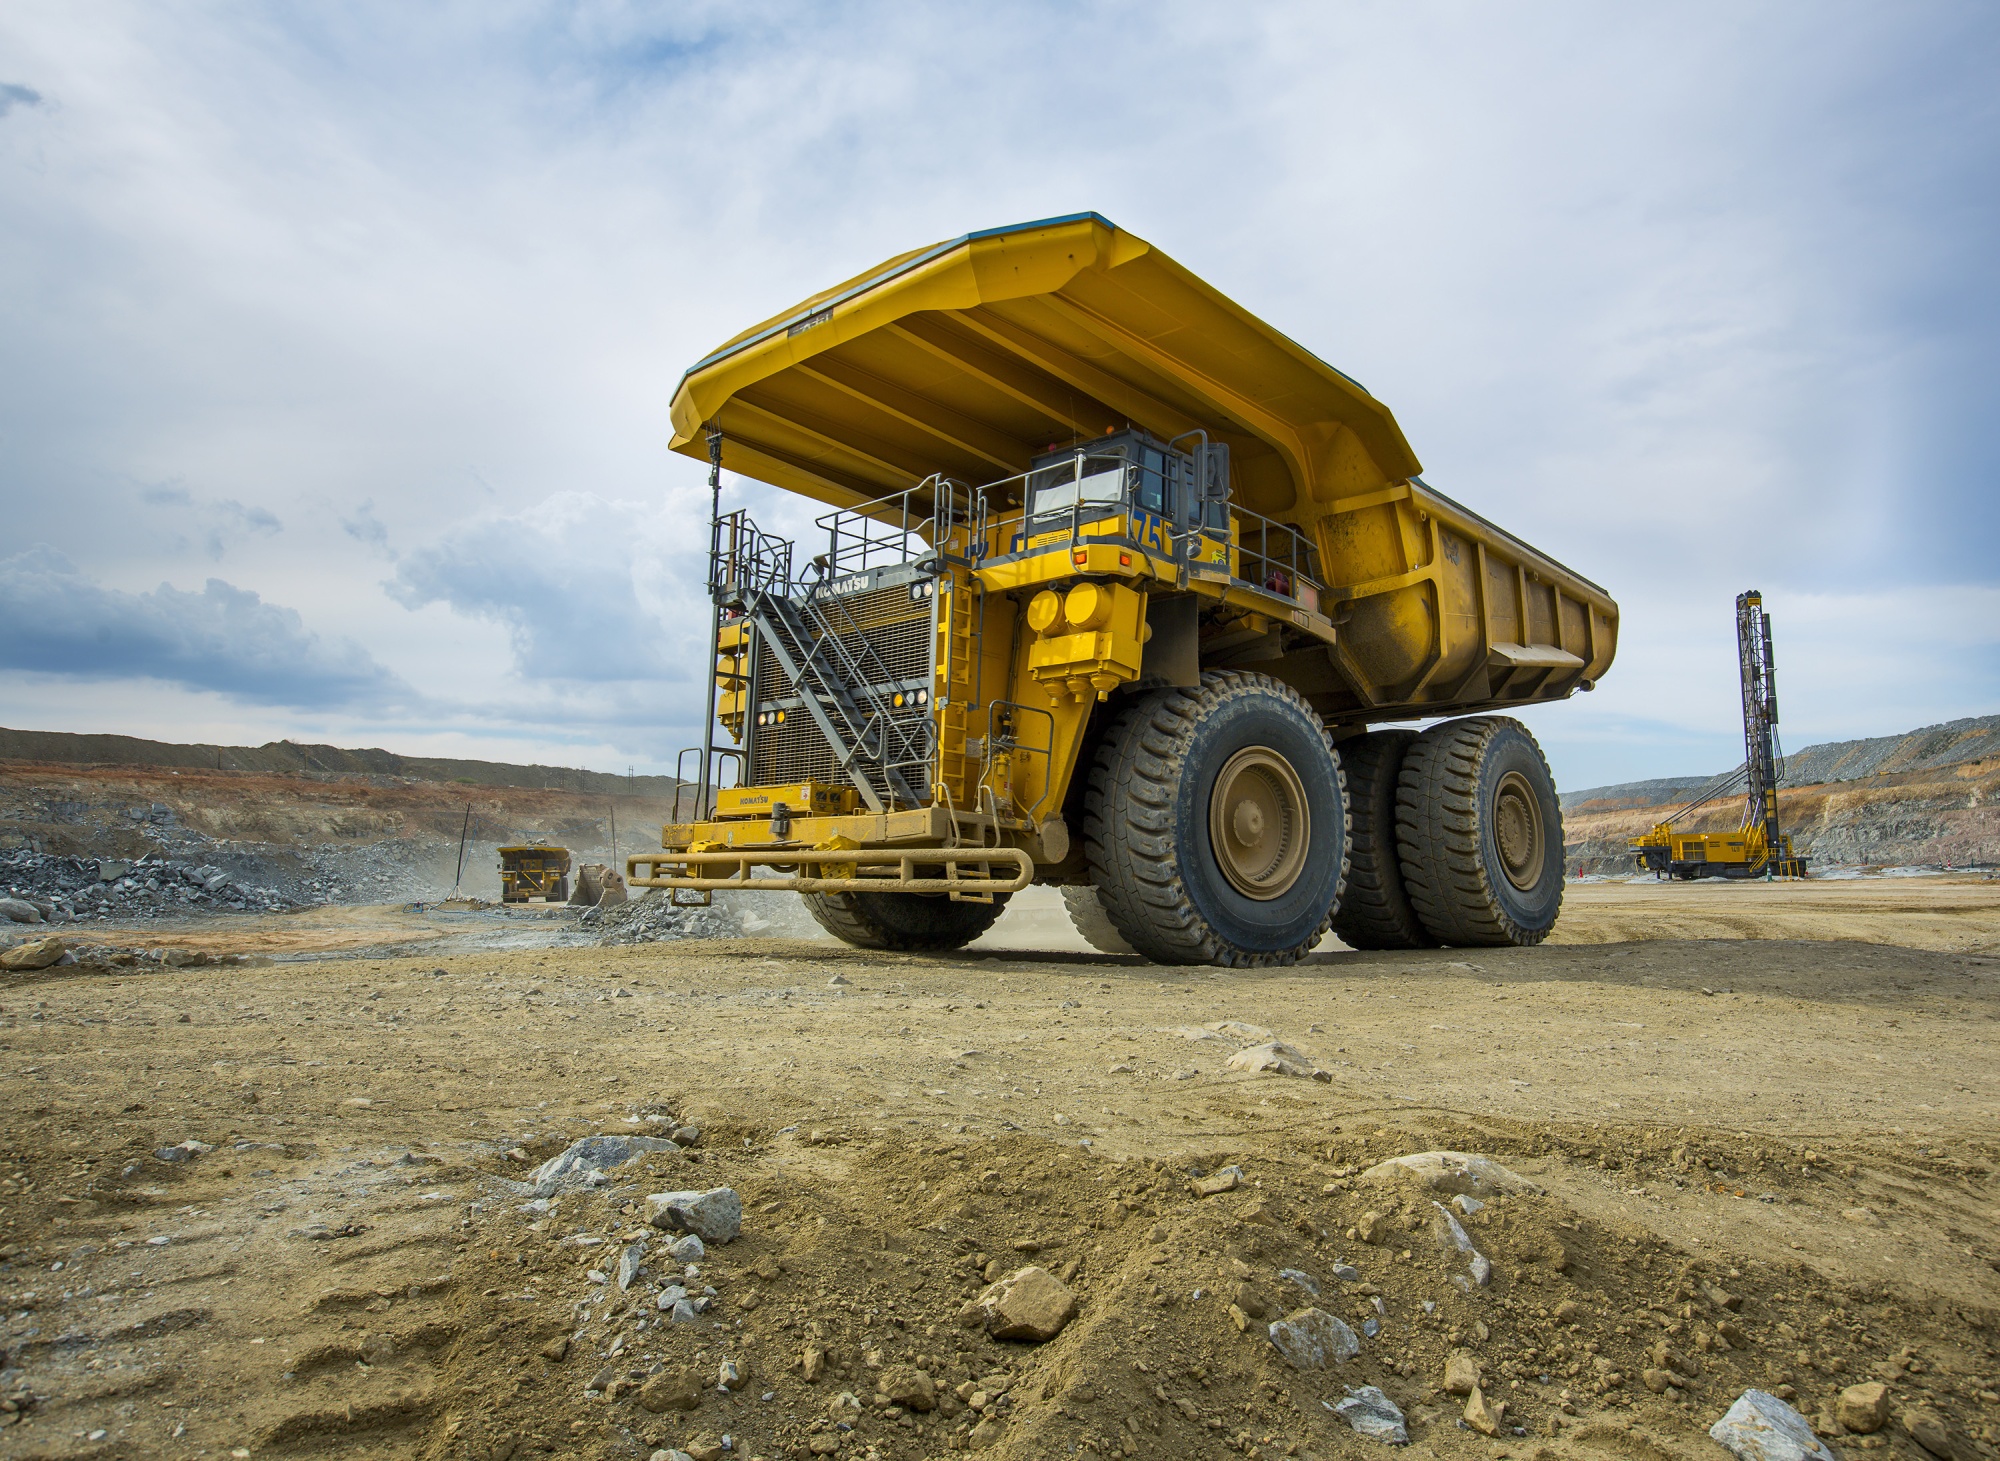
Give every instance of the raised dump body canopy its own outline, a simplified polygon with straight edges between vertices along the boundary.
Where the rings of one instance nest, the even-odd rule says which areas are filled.
[[[1327,645],[1259,667],[1294,684],[1331,723],[1364,723],[1557,698],[1594,683],[1614,653],[1617,609],[1609,594],[1420,482],[1420,464],[1390,411],[1359,385],[1135,236],[1090,213],[981,232],[900,256],[745,332],[688,370],[673,399],[674,449],[706,459],[709,431],[720,430],[724,467],[845,509],[872,502],[941,474],[969,485],[996,484],[995,510],[1018,509],[1019,478],[1043,454],[1135,427],[1165,443],[1199,433],[1227,449],[1232,504],[1299,529],[1316,551],[1319,608],[1336,628]]]

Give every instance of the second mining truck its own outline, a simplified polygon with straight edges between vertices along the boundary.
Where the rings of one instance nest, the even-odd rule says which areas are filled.
[[[715,613],[706,736],[660,850],[630,859],[630,882],[690,901],[743,885],[799,891],[819,923],[852,945],[942,951],[974,940],[1029,883],[1059,884],[1081,931],[1098,947],[1180,964],[1275,965],[1298,961],[1329,929],[1361,948],[1536,943],[1550,931],[1563,899],[1563,837],[1553,780],[1533,736],[1499,710],[1588,691],[1613,658],[1618,609],[1606,592],[1428,486],[1391,412],[1355,382],[1101,215],[1082,214],[969,235],[903,255],[745,332],[690,368],[673,398],[674,448],[711,463],[710,593]],[[827,504],[813,536],[795,544],[720,502],[722,468]],[[1423,732],[1370,726],[1448,717]]]

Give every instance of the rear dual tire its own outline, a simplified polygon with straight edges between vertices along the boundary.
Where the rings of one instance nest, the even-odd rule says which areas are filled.
[[[1398,860],[1407,897],[1423,928],[1438,943],[1460,947],[1536,945],[1546,937],[1559,915],[1563,896],[1564,851],[1561,814],[1552,776],[1534,737],[1517,720],[1495,716],[1451,721],[1427,730],[1407,747],[1398,779],[1395,826]]]
[[[1409,749],[1421,738],[1414,730],[1392,729],[1359,735],[1338,743],[1352,810],[1352,849],[1347,888],[1332,921],[1332,931],[1349,947],[1360,950],[1435,948],[1440,941],[1429,932],[1410,899],[1401,868],[1397,830],[1397,806],[1401,773]]]

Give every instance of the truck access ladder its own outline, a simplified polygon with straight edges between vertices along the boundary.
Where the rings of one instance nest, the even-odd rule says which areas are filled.
[[[875,656],[859,626],[849,622],[838,600],[822,594],[823,578],[795,597],[790,579],[790,543],[761,532],[740,509],[720,521],[711,576],[724,609],[738,609],[752,626],[760,645],[833,749],[838,764],[872,812],[922,804],[900,769],[924,755],[894,719],[879,687],[890,678],[886,668],[868,662]]]

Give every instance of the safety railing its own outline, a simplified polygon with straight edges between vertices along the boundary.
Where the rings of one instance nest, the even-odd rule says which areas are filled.
[[[791,541],[761,531],[742,509],[738,510],[717,519],[713,528],[710,561],[710,593],[720,603],[738,603],[746,592],[755,591],[790,597],[793,589]]]
[[[1035,865],[1029,853],[1022,849],[994,847],[969,849],[756,849],[639,853],[626,859],[627,885],[703,892],[754,887],[759,891],[840,892],[892,892],[986,897],[1023,890],[1033,880]],[[776,877],[756,877],[759,868],[777,873]]]
[[[999,699],[989,706],[989,730],[984,749],[985,758],[979,782],[980,811],[990,813],[998,824],[1005,806],[1017,806],[1012,774],[1015,757],[1040,758],[1043,764],[1042,793],[1031,805],[1017,810],[1024,819],[1035,823],[1049,797],[1055,729],[1054,717],[1047,709]],[[1038,717],[1045,734],[1039,746],[1025,738],[1026,726]],[[1005,769],[1009,784],[1002,786],[997,777]]]
[[[677,823],[710,815],[715,792],[742,783],[744,760],[742,752],[736,748],[722,747],[713,748],[706,781],[698,779],[703,746],[685,747],[677,754],[671,820]],[[697,758],[697,779],[691,779],[686,774],[688,757]],[[702,805],[700,788],[705,784],[708,789],[709,805]],[[730,776],[724,780],[724,768],[729,768]],[[684,812],[684,796],[690,804]]]
[[[1311,540],[1288,524],[1270,519],[1232,504],[1230,510],[1236,521],[1235,565],[1232,577],[1295,601],[1317,612],[1322,581],[1319,571],[1316,550]]]
[[[814,576],[822,581],[938,557],[969,561],[982,555],[987,499],[984,491],[936,473],[914,487],[819,517],[815,523],[826,535],[826,549],[811,559]]]

